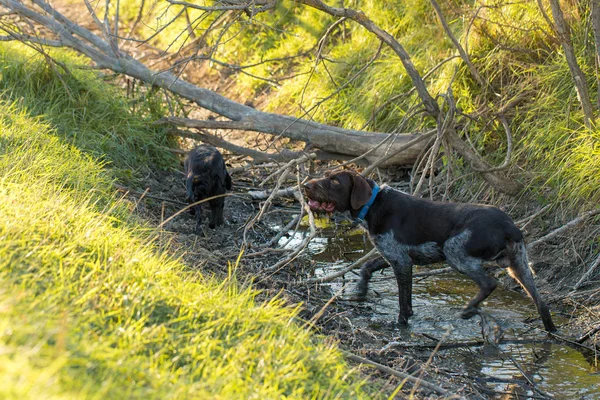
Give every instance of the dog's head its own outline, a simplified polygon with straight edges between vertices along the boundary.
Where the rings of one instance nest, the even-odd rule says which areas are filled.
[[[358,210],[368,202],[372,194],[372,190],[367,180],[356,172],[347,170],[326,173],[326,177],[310,180],[304,184],[304,190],[308,200],[308,204],[313,211],[321,211],[329,213],[336,211],[342,212],[347,211]]]

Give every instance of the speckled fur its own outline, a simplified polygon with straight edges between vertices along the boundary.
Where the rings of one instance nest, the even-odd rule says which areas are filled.
[[[479,304],[492,293],[497,284],[482,266],[485,261],[494,261],[503,267],[508,267],[511,274],[525,289],[533,299],[548,332],[555,330],[548,310],[535,288],[532,272],[529,268],[522,233],[507,214],[495,207],[473,204],[438,202],[417,198],[384,185],[370,207],[362,223],[382,257],[367,263],[361,268],[361,278],[358,285],[357,298],[366,298],[369,280],[374,272],[389,266],[393,268],[399,291],[399,323],[405,325],[412,314],[412,264],[427,265],[446,260],[451,267],[474,280],[481,290],[468,304],[460,316],[466,319],[477,313]],[[303,185],[309,199],[334,204],[336,212],[348,212],[356,219],[361,209],[369,201],[376,183],[352,171],[344,170],[330,173],[323,178],[310,180]]]

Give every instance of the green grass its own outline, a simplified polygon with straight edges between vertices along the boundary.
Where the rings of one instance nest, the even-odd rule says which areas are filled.
[[[174,164],[175,158],[165,148],[170,146],[174,140],[166,133],[165,127],[152,126],[152,122],[164,115],[160,100],[156,95],[145,93],[139,95],[144,101],[123,96],[119,88],[106,84],[95,72],[79,68],[88,65],[88,61],[69,52],[53,52],[52,56],[67,67],[67,72],[58,65],[53,67],[29,48],[21,46],[5,45],[0,47],[0,92],[5,100],[18,103],[19,107],[27,109],[30,115],[43,115],[61,137],[98,159],[115,167],[112,171],[122,180],[130,180],[150,163],[157,168],[166,168]],[[129,104],[134,102],[138,107],[134,110]]]
[[[265,303],[257,301],[255,291],[236,282],[233,265],[227,280],[220,282],[185,269],[182,264],[157,250],[154,233],[131,216],[132,204],[118,199],[110,185],[135,161],[148,168],[160,155],[149,150],[161,146],[150,142],[153,133],[141,133],[141,121],[146,117],[129,111],[122,99],[114,97],[115,91],[92,73],[86,73],[86,83],[67,80],[65,88],[74,95],[73,101],[65,101],[57,75],[41,66],[38,59],[30,55],[25,65],[15,49],[2,47],[2,84],[5,89],[0,100],[0,399],[150,398],[163,399],[212,398],[359,398],[368,396],[335,347],[328,345],[298,325],[295,309],[284,306],[278,299]],[[71,113],[83,98],[94,98],[102,103],[110,98],[113,104],[88,104],[76,118]],[[18,65],[23,93],[9,85]],[[112,131],[108,121],[130,121]],[[119,160],[124,145],[131,153],[126,160]],[[76,136],[65,130],[69,125],[79,130]],[[133,178],[142,166],[132,169]],[[142,146],[123,144],[147,142]]]

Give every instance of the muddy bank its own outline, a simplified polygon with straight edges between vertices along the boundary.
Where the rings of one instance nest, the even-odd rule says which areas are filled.
[[[248,247],[237,274],[241,280],[252,281],[266,299],[279,294],[291,304],[302,303],[301,317],[313,324],[315,331],[339,341],[340,347],[399,371],[410,373],[443,387],[449,392],[471,398],[569,398],[600,399],[600,376],[597,356],[593,351],[549,337],[544,333],[532,302],[519,291],[514,291],[515,285],[500,271],[501,282],[508,282],[507,288],[498,288],[482,308],[502,329],[505,337],[500,346],[485,345],[483,340],[481,318],[477,316],[465,321],[457,317],[459,310],[476,291],[475,285],[456,273],[415,279],[413,299],[415,312],[407,329],[399,329],[392,324],[397,316],[397,289],[390,269],[377,273],[372,281],[368,301],[360,303],[351,299],[356,276],[350,273],[327,284],[295,284],[310,277],[318,277],[331,274],[364,255],[371,248],[366,235],[355,229],[348,231],[346,218],[335,216],[331,225],[318,220],[321,229],[304,253],[280,270],[265,273],[265,269],[287,256],[285,252],[265,251],[261,246],[278,234],[300,210],[294,199],[278,198],[261,222],[248,231]],[[248,170],[233,174],[235,195],[226,199],[225,226],[213,231],[206,226],[202,235],[193,235],[194,220],[188,213],[182,214],[163,226],[161,243],[183,259],[190,267],[221,278],[227,275],[227,263],[236,260],[239,254],[245,224],[259,212],[261,204],[245,194],[257,185],[271,171]],[[554,289],[552,282],[567,279],[555,273],[550,281],[543,270],[537,282],[543,296],[551,301],[551,307],[561,335],[576,338],[600,321],[597,305],[574,298]],[[149,195],[137,207],[141,215],[156,226],[178,211],[183,205],[163,200],[185,201],[185,191],[182,174],[176,172],[157,175],[148,181]],[[396,389],[400,381],[381,371],[363,367],[364,374],[388,396]],[[279,240],[278,248],[296,249],[307,233],[306,225],[295,231],[291,230]],[[430,397],[432,391],[417,391],[419,397]],[[409,394],[412,386],[407,385],[400,393]],[[416,270],[420,272],[444,266],[440,265]],[[583,346],[594,346],[594,341],[587,340]]]

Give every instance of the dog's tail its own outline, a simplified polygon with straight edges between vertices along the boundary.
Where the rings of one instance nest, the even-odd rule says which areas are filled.
[[[508,257],[510,261],[510,265],[508,269],[509,274],[519,283],[534,302],[545,327],[546,331],[553,332],[557,330],[552,320],[548,307],[539,294],[535,285],[534,278],[535,274],[528,261],[526,248],[524,240],[518,241],[509,241],[507,248]]]

